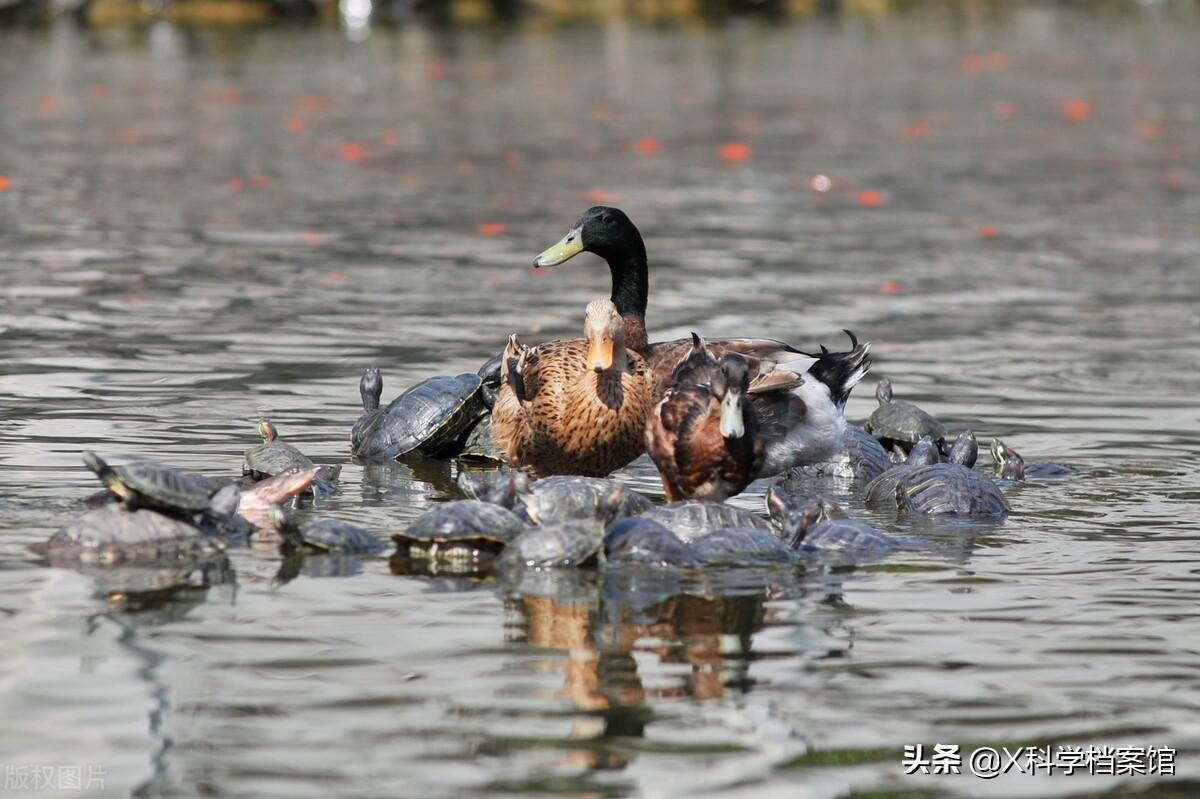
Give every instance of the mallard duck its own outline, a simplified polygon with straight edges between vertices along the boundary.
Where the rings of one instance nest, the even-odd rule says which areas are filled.
[[[644,358],[626,347],[624,322],[611,300],[595,300],[586,309],[583,340],[553,341],[526,348],[511,335],[501,363],[502,379],[492,414],[492,439],[513,465],[530,471],[536,475],[565,474],[603,476],[627,464],[642,453],[644,424],[651,407],[652,387]]]
[[[757,416],[749,399],[750,377],[748,364],[742,356],[728,351],[718,362],[707,350],[701,338],[693,333],[692,350],[674,369],[672,384],[647,420],[645,435],[646,448],[659,470],[668,502],[690,499],[721,501],[744,490],[759,472],[765,459],[765,444],[758,434]]]
[[[860,344],[850,331],[851,347],[849,352],[830,352],[822,346],[820,354],[807,354],[779,340],[760,338],[707,339],[706,348],[716,360],[731,352],[741,355],[747,363],[766,456],[759,476],[777,474],[788,468],[823,460],[835,453],[846,424],[842,412],[851,390],[870,368],[869,343]],[[534,260],[534,267],[555,266],[586,250],[600,256],[608,263],[612,277],[612,302],[623,321],[626,347],[645,359],[653,387],[653,399],[656,404],[671,386],[675,367],[693,348],[689,339],[650,343],[646,331],[645,317],[648,301],[648,268],[645,245],[638,229],[620,209],[603,206],[589,208],[560,241],[543,252]]]

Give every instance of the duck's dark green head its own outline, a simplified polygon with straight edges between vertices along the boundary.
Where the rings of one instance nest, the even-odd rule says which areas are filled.
[[[581,252],[591,252],[609,261],[622,260],[639,251],[644,252],[644,245],[639,231],[624,212],[616,208],[605,206],[594,206],[586,211],[560,241],[540,254],[534,261],[534,267],[551,266],[563,263]]]

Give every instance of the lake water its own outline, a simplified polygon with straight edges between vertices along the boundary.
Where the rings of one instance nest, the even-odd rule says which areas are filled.
[[[559,28],[377,30],[355,44],[331,26],[217,32],[176,29],[0,31],[0,761],[8,796],[48,768],[62,796],[73,768],[102,795],[186,796],[863,795],[1200,795],[1200,402],[1200,16],[1191,5],[1161,3],[1127,13],[1003,7],[948,17],[927,13],[663,30],[626,22]],[[1014,512],[1002,525],[935,525],[925,533],[944,543],[855,570],[716,572],[674,581],[643,575],[548,574],[517,584],[392,574],[387,558],[371,559],[335,579],[314,562],[286,582],[270,549],[233,550],[234,579],[137,609],[106,600],[95,577],[41,566],[28,548],[75,518],[97,485],[78,458],[84,447],[118,460],[145,457],[215,474],[236,474],[262,412],[317,462],[345,463],[363,367],[383,367],[386,399],[425,375],[473,370],[515,331],[530,339],[578,334],[586,301],[608,293],[608,270],[590,255],[536,274],[529,262],[596,201],[623,207],[643,229],[651,258],[651,336],[769,334],[808,348],[841,344],[841,327],[873,342],[877,365],[850,401],[849,417],[866,418],[878,375],[957,429],[1002,436],[1030,459],[1069,462],[1083,473],[1010,491]],[[1176,748],[1176,778],[944,775],[904,776],[904,744],[979,746],[1148,746]],[[452,467],[344,464],[339,490],[319,510],[387,533],[454,492]],[[633,486],[662,497],[645,458],[621,473]],[[761,509],[763,483],[733,503]],[[813,486],[854,504],[853,490]]]

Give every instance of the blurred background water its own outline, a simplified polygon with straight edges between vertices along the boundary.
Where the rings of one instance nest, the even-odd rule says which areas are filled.
[[[1200,790],[1200,664],[1197,625],[1200,288],[1200,17],[1193,3],[1096,4],[849,4],[843,14],[689,14],[524,14],[513,23],[373,25],[188,26],[165,21],[163,8],[143,6],[144,26],[58,23],[0,30],[0,753],[0,766],[87,765],[104,770],[103,794],[156,796],[857,795],[1195,796]],[[234,550],[235,579],[140,609],[114,606],[93,576],[39,566],[28,548],[80,514],[96,480],[79,463],[80,449],[235,475],[262,412],[317,462],[345,462],[362,368],[381,365],[387,399],[425,375],[473,370],[515,331],[532,340],[577,334],[586,300],[608,293],[608,270],[591,256],[535,273],[529,263],[592,203],[620,205],[643,229],[651,259],[651,336],[754,334],[835,346],[844,327],[873,342],[877,366],[849,403],[853,420],[870,414],[874,377],[890,375],[899,395],[980,436],[1000,435],[1030,458],[1079,465],[1080,477],[1015,488],[1005,524],[932,529],[947,545],[852,571],[717,573],[676,582],[640,576],[546,575],[517,584],[392,574],[386,559],[363,561],[344,579],[323,578],[317,563],[286,583],[271,551]],[[903,744],[1177,746],[1176,779],[903,776]],[[450,465],[344,465],[340,490],[319,509],[387,533],[453,491]],[[654,469],[643,458],[620,476],[660,498]],[[762,484],[734,502],[759,509]]]

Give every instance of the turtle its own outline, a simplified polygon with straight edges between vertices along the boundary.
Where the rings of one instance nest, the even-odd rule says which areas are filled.
[[[895,503],[898,510],[927,515],[951,514],[963,516],[1004,516],[1009,512],[1009,506],[994,482],[982,473],[974,471],[967,463],[974,463],[977,450],[973,434],[963,433],[951,451],[952,461],[915,468],[902,476],[895,486]]]
[[[272,509],[271,516],[276,528],[283,538],[284,550],[299,551],[303,550],[330,553],[373,555],[381,552],[382,546],[376,536],[366,529],[349,523],[331,519],[323,519],[302,523],[278,505]]]
[[[865,505],[872,506],[894,507],[894,494],[897,483],[906,475],[917,468],[939,462],[939,454],[932,440],[923,436],[913,447],[904,463],[894,465],[865,486],[863,500]]]
[[[457,455],[458,461],[471,465],[496,466],[503,465],[506,461],[503,454],[497,449],[492,439],[490,414],[485,414],[467,434],[462,443],[460,451]]]
[[[940,450],[944,447],[947,433],[942,423],[912,403],[894,399],[891,381],[887,378],[881,378],[877,386],[875,395],[879,405],[865,424],[866,431],[879,437],[886,446],[898,445],[907,451],[923,437],[929,437]]]
[[[460,450],[464,437],[488,410],[481,388],[484,381],[475,373],[464,373],[454,376],[435,376],[413,385],[392,401],[385,409],[388,420],[391,458],[398,458],[409,455],[437,458],[455,456]]]
[[[115,496],[126,509],[149,508],[169,514],[189,517],[204,515],[210,518],[228,517],[235,510],[238,492],[232,481],[226,481],[176,469],[153,461],[140,461],[112,467],[94,452],[85,450],[81,454],[85,466],[97,476],[111,495]]]
[[[360,379],[359,388],[363,411],[351,430],[351,443],[350,450],[352,457],[364,460],[371,460],[377,457],[382,460],[391,459],[387,452],[390,442],[388,435],[388,417],[386,411],[381,408],[383,385],[381,370],[376,367],[368,367]]]
[[[457,485],[468,498],[488,502],[512,510],[519,505],[521,495],[528,492],[532,481],[524,472],[518,471],[484,470],[478,471],[460,470],[457,477]]]
[[[619,519],[610,526],[604,537],[605,562],[610,566],[619,564],[688,567],[697,566],[698,562],[688,544],[659,522],[641,515]]]
[[[843,510],[836,503],[821,496],[814,497],[806,504],[802,504],[778,487],[774,487],[768,492],[767,501],[773,515],[779,519],[786,545],[793,551],[830,551],[873,556],[885,554],[895,548],[898,542],[879,527],[860,520],[846,517]]]
[[[765,519],[753,513],[724,504],[699,501],[683,501],[655,507],[641,514],[642,518],[651,519],[665,525],[684,541],[690,543],[721,528],[730,527],[755,527],[767,530],[771,529],[770,523]]]
[[[258,424],[258,430],[263,439],[262,443],[246,450],[244,454],[243,473],[258,481],[292,469],[304,471],[315,468],[319,470],[314,485],[324,493],[332,492],[332,483],[336,481],[340,472],[340,466],[317,466],[297,448],[279,439],[277,429],[268,419],[262,418]]]
[[[528,529],[509,544],[497,559],[496,565],[498,569],[526,567],[540,568],[551,567],[582,567],[594,565],[604,546],[604,525],[597,520],[569,520],[540,525]]]
[[[1077,469],[1063,464],[1047,462],[1026,463],[1020,454],[1006,445],[999,439],[993,438],[990,447],[990,453],[999,471],[999,479],[1017,481],[1030,478],[1037,479],[1051,479],[1064,477],[1079,473]]]
[[[561,475],[548,477],[529,483],[525,490],[517,492],[517,514],[532,524],[545,524],[571,520],[593,518],[603,506],[608,516],[602,521],[607,524],[618,519],[639,514],[653,507],[649,499],[614,480],[572,475]]]
[[[227,545],[223,537],[206,534],[190,521],[146,507],[131,510],[120,504],[111,504],[89,511],[33,549],[53,564],[71,563],[108,565],[129,564],[155,564],[174,565],[223,555]]]
[[[838,452],[826,461],[792,468],[789,472],[790,477],[834,477],[852,480],[870,481],[887,470],[891,464],[888,451],[884,448],[877,437],[855,426],[847,425],[842,437],[842,445]]]
[[[794,560],[794,554],[783,541],[772,532],[759,527],[745,526],[734,526],[720,528],[692,542],[691,548],[694,556],[704,565],[732,566],[748,567],[789,563]]]
[[[494,407],[496,396],[501,384],[502,371],[503,351],[493,356],[483,363],[476,373],[481,378],[481,395],[485,405],[489,411]]]
[[[510,511],[497,505],[479,500],[468,499],[443,503],[427,511],[411,523],[403,533],[395,533],[390,538],[397,543],[397,554],[407,558],[443,562],[457,567],[491,559],[527,529],[525,523]]]

